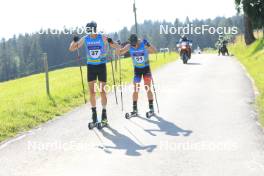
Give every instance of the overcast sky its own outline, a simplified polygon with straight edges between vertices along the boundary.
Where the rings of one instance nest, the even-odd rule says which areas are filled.
[[[98,27],[106,32],[111,32],[116,31],[125,26],[130,27],[134,22],[133,9],[132,11],[133,0],[61,0],[63,1],[55,0],[1,0],[0,20],[1,24],[0,29],[0,37],[10,37],[14,34],[37,31],[42,28],[53,28],[60,29],[64,27],[84,26],[89,21],[94,20],[98,23]],[[235,8],[233,0],[136,0],[138,19],[139,23],[147,19],[156,20],[164,20],[173,22],[177,18],[183,20],[188,16],[192,19],[196,18],[200,19],[211,18],[218,16],[224,16],[229,17],[236,14]]]

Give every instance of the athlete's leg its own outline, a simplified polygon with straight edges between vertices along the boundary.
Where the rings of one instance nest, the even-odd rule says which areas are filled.
[[[92,107],[96,107],[96,89],[95,91],[96,87],[96,81],[91,81],[87,84],[89,85],[89,89],[90,101]]]
[[[150,72],[150,70],[146,70],[148,71],[143,75],[144,81],[144,86],[147,93],[147,95],[149,103],[149,107],[150,111],[154,111],[153,100],[153,93],[151,89],[152,76]]]
[[[106,88],[105,90],[107,79],[107,75],[106,64],[104,64],[100,65],[100,66],[97,71],[98,71],[98,77],[100,89],[101,101],[101,102],[103,109],[106,109],[107,101],[106,90],[105,92]]]
[[[102,113],[102,122],[105,123],[103,122],[107,123],[107,115],[106,111],[107,101],[106,84],[107,80],[107,75],[106,64],[102,64],[104,65],[100,65],[100,67],[98,69],[98,76],[100,92],[101,97]]]
[[[91,81],[88,83],[89,87],[90,101],[92,109],[92,118],[93,122],[97,122],[97,118],[96,105],[96,93],[95,89],[96,81]]]
[[[105,89],[107,88],[105,88],[106,86],[106,82],[100,82],[102,81],[99,82],[100,86],[99,85],[100,88],[101,102],[103,109],[106,109],[107,101],[107,97]]]
[[[142,77],[141,73],[140,73],[137,71],[135,71],[134,78],[134,90],[132,100],[133,98],[133,112],[137,112],[138,110],[137,106],[138,96],[140,88],[141,77]]]
[[[153,94],[151,88],[151,82],[146,82],[144,83],[145,89],[147,93],[148,100],[153,100]]]
[[[106,91],[105,86],[106,88],[106,82],[101,82],[100,80],[100,92],[101,98],[102,110],[102,114],[101,119],[103,123],[107,123],[107,115],[106,111],[107,101]]]
[[[95,67],[91,65],[88,65],[87,68],[87,75],[89,91],[90,98],[90,102],[92,109],[92,118],[93,122],[97,122],[97,118],[96,105],[96,82],[97,76],[95,71]]]

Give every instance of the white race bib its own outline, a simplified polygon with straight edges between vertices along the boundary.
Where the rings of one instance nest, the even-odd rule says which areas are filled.
[[[144,63],[145,59],[144,60],[144,56],[136,56],[135,58],[136,62],[140,64],[143,63]]]
[[[100,57],[101,53],[101,50],[99,49],[95,50],[89,50],[89,51],[91,58],[92,58],[96,59]]]

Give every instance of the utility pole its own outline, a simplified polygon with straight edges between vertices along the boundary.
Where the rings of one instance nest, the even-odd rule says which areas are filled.
[[[50,92],[49,79],[49,73],[48,62],[47,53],[43,53],[44,68],[46,81],[46,92],[48,96],[50,96]]]
[[[137,16],[136,9],[137,11],[136,7],[135,0],[134,0],[133,9],[134,14],[135,18],[135,28],[137,36],[138,34],[138,29],[137,20]]]

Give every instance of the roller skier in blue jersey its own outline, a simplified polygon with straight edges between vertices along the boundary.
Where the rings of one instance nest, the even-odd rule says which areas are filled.
[[[151,91],[152,78],[151,71],[149,63],[149,54],[154,52],[155,54],[156,50],[145,38],[143,41],[139,39],[138,38],[136,34],[132,34],[129,39],[130,43],[128,44],[123,48],[119,49],[119,54],[122,55],[128,52],[129,51],[133,61],[134,69],[134,82],[133,103],[133,111],[131,112],[131,116],[136,116],[138,113],[138,105],[137,107],[139,88],[140,90],[140,83],[143,76],[145,89],[146,90],[149,103],[149,106],[150,112],[154,113],[153,96],[152,89]]]
[[[92,122],[95,126],[98,122],[97,118],[96,101],[96,84],[97,78],[99,82],[101,98],[102,110],[101,123],[107,124],[107,116],[106,112],[107,98],[105,90],[107,79],[107,70],[106,66],[107,58],[107,49],[109,44],[113,48],[119,48],[119,45],[115,43],[112,39],[107,37],[102,34],[97,34],[97,23],[92,21],[86,25],[86,27],[88,34],[80,39],[76,36],[74,37],[72,42],[70,45],[69,49],[72,53],[77,50],[83,46],[85,46],[87,57],[87,75],[88,83],[89,87],[90,101],[92,108]]]

